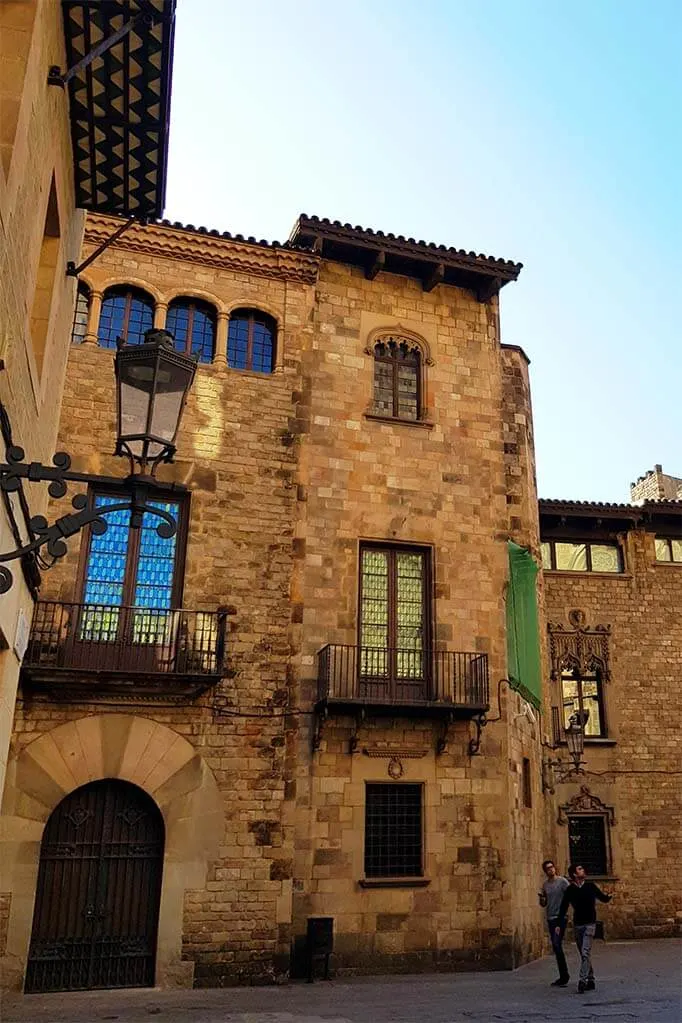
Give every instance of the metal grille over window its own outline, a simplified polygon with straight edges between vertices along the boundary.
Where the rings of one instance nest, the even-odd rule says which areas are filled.
[[[608,866],[606,832],[606,818],[602,815],[568,816],[570,862],[581,864],[589,875],[604,876],[608,874]]]
[[[276,322],[269,316],[256,310],[238,309],[231,314],[228,331],[227,361],[230,368],[266,373],[272,373],[275,363]]]
[[[417,421],[421,416],[420,399],[421,354],[418,348],[399,338],[386,338],[376,344],[374,350],[374,390],[373,411],[379,415],[411,421]]]
[[[115,348],[118,336],[123,338],[127,344],[143,344],[145,332],[153,327],[153,316],[154,306],[153,299],[143,291],[124,286],[108,289],[103,298],[98,331],[98,340],[101,347]]]
[[[423,875],[422,852],[422,786],[411,784],[366,784],[365,836],[365,874],[368,878],[377,877],[417,877]]]
[[[216,319],[215,311],[210,304],[197,300],[181,298],[172,301],[169,306],[166,321],[166,329],[174,335],[176,349],[181,352],[196,357],[199,362],[209,363],[213,360],[215,347]]]
[[[77,344],[82,343],[87,332],[87,328],[89,308],[89,289],[81,282],[78,287],[72,332],[72,343]]]

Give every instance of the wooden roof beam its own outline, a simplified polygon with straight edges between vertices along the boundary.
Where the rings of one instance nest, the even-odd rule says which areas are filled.
[[[498,294],[502,286],[502,280],[499,276],[485,279],[476,289],[476,295],[479,302],[484,303],[489,302],[491,298]]]
[[[386,254],[384,250],[379,250],[372,254],[368,263],[365,268],[365,278],[371,281],[375,279],[379,272],[382,272],[385,268],[386,258]]]
[[[444,263],[438,263],[433,268],[429,276],[423,280],[423,290],[426,292],[430,292],[439,284],[443,283],[445,279],[445,267]]]

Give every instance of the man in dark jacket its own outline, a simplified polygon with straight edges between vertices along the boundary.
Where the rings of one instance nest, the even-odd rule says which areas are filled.
[[[568,907],[573,906],[573,925],[575,941],[581,958],[579,981],[577,989],[579,993],[595,989],[594,973],[591,962],[591,950],[596,928],[596,899],[607,904],[612,897],[602,892],[596,884],[586,880],[586,871],[581,864],[570,864],[568,872],[571,883],[564,893],[559,912],[559,923],[555,929],[555,935],[561,933],[561,927],[565,926]]]

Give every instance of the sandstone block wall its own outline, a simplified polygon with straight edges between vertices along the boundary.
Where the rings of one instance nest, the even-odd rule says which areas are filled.
[[[191,493],[183,606],[204,611],[230,606],[229,671],[216,688],[183,706],[136,701],[122,708],[132,719],[124,735],[152,735],[129,781],[158,777],[152,752],[161,740],[188,744],[217,803],[211,830],[217,841],[197,848],[175,839],[161,901],[183,926],[164,925],[156,976],[159,983],[226,984],[277,977],[297,958],[308,915],[335,916],[337,967],[354,970],[452,966],[461,963],[508,967],[540,952],[543,922],[536,906],[536,878],[518,881],[516,863],[543,859],[538,728],[497,681],[506,675],[505,602],[508,538],[538,550],[537,516],[527,362],[519,349],[500,347],[496,300],[485,306],[451,285],[424,292],[419,282],[386,273],[369,282],[360,271],[283,247],[269,248],[168,226],[132,228],[90,267],[85,279],[97,303],[108,286],[125,282],[147,289],[156,302],[155,323],[161,327],[169,301],[180,295],[201,297],[217,307],[219,344],[215,362],[199,365],[178,440],[178,460],[159,471],[165,480],[186,483]],[[357,734],[357,753],[348,752],[354,721],[330,715],[313,753],[318,649],[328,643],[357,643],[358,550],[361,539],[422,544],[432,552],[435,649],[487,653],[490,662],[492,721],[483,731],[480,755],[470,758],[466,748],[475,728],[462,719],[448,728],[428,719],[366,717]],[[121,704],[62,704],[38,697],[22,701],[15,723],[13,785],[6,813],[17,817],[10,857],[16,868],[7,944],[17,978],[26,955],[41,824],[60,796],[32,766],[55,730],[82,733],[87,763],[97,765],[121,738]],[[386,749],[400,750],[403,780],[423,784],[426,886],[362,887],[365,784],[390,779]],[[113,457],[114,421],[113,352],[97,347],[92,315],[85,343],[71,347],[59,439],[81,470],[121,476],[126,468]],[[381,329],[410,331],[424,351],[427,425],[392,424],[366,417],[372,398],[373,358],[364,350]],[[278,323],[276,371],[268,375],[229,370],[223,350],[229,311],[245,305],[267,311]],[[78,598],[79,543],[72,542],[69,556],[46,576],[44,596],[66,601]],[[90,219],[88,246],[112,229],[106,218]],[[524,805],[521,774],[524,757],[530,761],[532,803]],[[25,820],[31,821],[29,848],[18,842]],[[191,768],[180,765],[172,793]],[[54,505],[52,515],[68,510],[67,499]]]
[[[45,87],[48,67],[65,63],[61,5],[45,1],[20,0],[0,4],[0,189],[0,400],[11,423],[13,443],[24,448],[28,460],[51,460],[56,437],[76,285],[65,273],[67,261],[78,258],[82,241],[83,215],[74,209],[74,187],[67,97],[63,90]],[[11,565],[14,587],[0,599],[0,793],[3,786],[18,680],[20,659],[13,649],[20,614],[31,622],[32,601],[17,561]],[[51,299],[44,294],[41,330],[31,325],[31,315],[40,271],[42,242],[51,187],[55,195],[59,232],[51,256],[55,261]],[[4,505],[0,509],[0,550],[15,550],[18,542]],[[27,487],[31,515],[43,513],[47,502],[46,487]],[[26,524],[18,511],[19,535],[26,540]],[[1,440],[0,460],[5,462],[5,445]]]
[[[548,620],[566,623],[569,610],[582,609],[590,625],[610,625],[611,680],[603,685],[609,742],[588,741],[585,755],[586,775],[557,787],[556,806],[569,803],[584,784],[604,805],[613,807],[615,819],[610,828],[612,880],[603,886],[618,898],[601,912],[610,936],[626,938],[679,933],[682,922],[678,878],[682,863],[682,783],[679,734],[682,633],[679,610],[682,593],[682,566],[655,562],[654,527],[632,529],[620,536],[626,559],[626,572],[621,575],[544,572],[544,584]],[[564,868],[568,855],[567,828],[554,822],[555,853]],[[549,683],[549,698],[557,702],[558,683]]]

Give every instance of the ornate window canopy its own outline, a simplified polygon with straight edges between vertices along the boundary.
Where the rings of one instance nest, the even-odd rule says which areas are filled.
[[[570,627],[557,623],[548,623],[551,669],[551,679],[555,681],[560,678],[563,672],[572,672],[578,679],[588,675],[596,675],[600,681],[610,681],[609,641],[611,630],[610,625],[597,625],[591,628],[586,625],[586,616],[581,610],[571,610],[568,615]]]
[[[592,794],[587,786],[581,786],[579,794],[574,797],[567,803],[559,806],[558,811],[558,823],[564,825],[568,823],[569,817],[584,815],[591,816],[601,815],[607,819],[609,824],[615,824],[615,815],[613,806],[606,805],[596,796]]]

